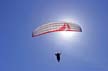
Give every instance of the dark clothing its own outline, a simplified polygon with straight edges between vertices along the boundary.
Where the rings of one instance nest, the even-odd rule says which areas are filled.
[[[60,61],[60,55],[62,54],[59,53],[57,53],[55,54],[58,62]]]

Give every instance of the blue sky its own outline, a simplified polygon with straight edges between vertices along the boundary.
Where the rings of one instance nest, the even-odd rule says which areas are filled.
[[[108,26],[107,22],[108,18],[108,1],[106,0],[4,0],[6,1],[2,0],[0,2],[0,52],[0,71],[108,71],[108,30]],[[45,23],[57,21],[61,19],[65,19],[66,18],[70,18],[75,20],[75,22],[81,26],[83,30],[84,31],[80,34],[78,36],[75,40],[71,40],[68,44],[66,40],[59,44],[61,42],[60,38],[59,40],[55,39],[55,37],[56,33],[49,34],[35,38],[32,38],[32,31],[37,27]],[[60,50],[62,53],[62,58],[60,63],[57,63],[54,53],[57,51],[55,50]],[[61,44],[65,43],[65,45]],[[78,40],[75,42],[73,41]]]

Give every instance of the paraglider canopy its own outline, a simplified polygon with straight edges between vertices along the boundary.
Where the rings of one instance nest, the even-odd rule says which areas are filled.
[[[74,32],[82,32],[82,30],[80,26],[74,23],[68,22],[50,22],[52,23],[45,24],[41,26],[36,28],[32,33],[32,37],[40,36],[41,35],[53,32],[67,31]]]

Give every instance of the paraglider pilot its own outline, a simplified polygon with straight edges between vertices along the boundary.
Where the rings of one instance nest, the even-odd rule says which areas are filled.
[[[56,54],[55,52],[55,55],[57,59],[58,62],[60,62],[60,57],[61,53],[57,52]]]

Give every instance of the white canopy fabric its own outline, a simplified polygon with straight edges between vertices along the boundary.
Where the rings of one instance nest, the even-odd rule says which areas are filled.
[[[53,32],[65,31],[78,32],[82,32],[82,30],[80,26],[76,24],[69,22],[50,22],[52,23],[45,24],[36,28],[32,33],[32,37],[34,37],[45,34]]]

